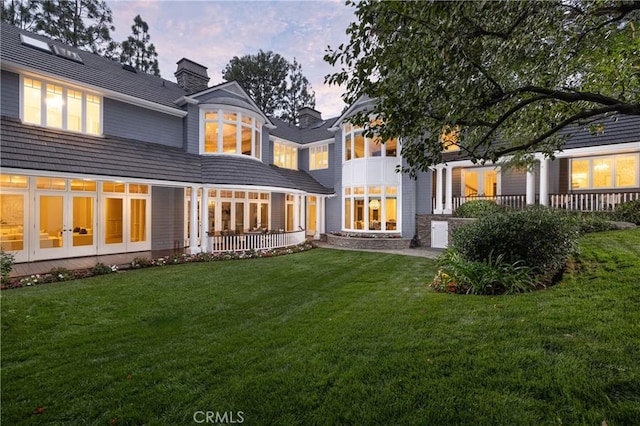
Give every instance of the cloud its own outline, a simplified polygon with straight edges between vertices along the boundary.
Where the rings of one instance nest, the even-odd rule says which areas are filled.
[[[325,117],[339,115],[344,106],[340,98],[341,88],[324,86],[324,76],[334,71],[323,59],[327,45],[336,46],[347,41],[345,30],[353,18],[352,9],[337,1],[138,1],[109,1],[108,5],[112,10],[116,31],[112,37],[117,41],[122,41],[129,35],[133,19],[138,13],[149,25],[149,33],[159,55],[160,72],[163,77],[172,80],[177,61],[185,57],[207,67],[212,85],[222,82],[221,71],[232,57],[258,53],[258,49],[275,51],[291,61],[295,58],[302,66],[303,73],[309,80],[316,93],[316,109],[322,112]]]

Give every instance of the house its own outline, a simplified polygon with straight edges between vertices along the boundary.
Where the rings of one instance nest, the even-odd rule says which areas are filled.
[[[1,23],[0,224],[1,249],[14,253],[16,262],[142,251],[183,250],[190,252],[257,249],[291,245],[335,231],[401,236],[408,239],[420,233],[426,218],[444,218],[469,197],[491,197],[501,202],[512,196],[524,197],[526,203],[556,199],[551,196],[613,194],[612,201],[599,201],[579,207],[597,208],[639,194],[640,121],[631,119],[620,120],[599,139],[580,134],[555,161],[542,160],[534,173],[507,175],[491,169],[475,169],[463,159],[455,157],[414,179],[395,171],[403,163],[400,140],[381,141],[363,137],[362,130],[348,123],[349,116],[371,105],[372,99],[361,99],[339,116],[323,120],[320,112],[303,107],[297,127],[265,114],[234,80],[210,88],[206,67],[183,57],[178,63],[174,82],[140,72],[128,66]],[[559,204],[574,207],[574,198],[557,198]],[[614,171],[607,175],[599,170],[608,164]],[[423,243],[430,244],[430,237],[422,232]],[[604,176],[610,176],[610,184],[603,184]]]

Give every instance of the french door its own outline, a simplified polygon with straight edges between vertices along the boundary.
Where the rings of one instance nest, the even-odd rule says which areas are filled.
[[[95,194],[82,193],[36,192],[36,212],[38,212],[34,226],[36,232],[33,233],[32,244],[34,248],[34,260],[92,255],[97,253],[97,243],[95,231],[97,227],[96,216],[96,198]]]
[[[463,195],[466,197],[494,197],[498,195],[497,184],[497,172],[495,168],[477,168],[475,169],[467,169],[463,171],[463,177],[462,181],[463,187]]]

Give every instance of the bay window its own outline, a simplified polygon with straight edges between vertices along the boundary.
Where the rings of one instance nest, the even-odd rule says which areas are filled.
[[[388,157],[397,157],[399,153],[397,139],[390,139],[383,143],[380,137],[365,137],[363,133],[364,129],[350,124],[346,124],[343,129],[343,137],[344,155],[343,160],[347,161],[364,158]]]
[[[202,144],[204,153],[221,153],[252,156],[260,160],[261,156],[261,148],[262,122],[248,113],[219,110],[204,112],[204,139]]]
[[[344,187],[344,229],[356,231],[394,231],[398,230],[397,218],[398,216],[397,205],[397,186],[393,185],[371,185],[367,186]]]

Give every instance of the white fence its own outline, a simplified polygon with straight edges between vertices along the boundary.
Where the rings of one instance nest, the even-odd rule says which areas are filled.
[[[303,243],[306,237],[304,229],[300,231],[292,232],[256,233],[248,233],[233,235],[220,235],[210,236],[208,243],[209,251],[213,253],[236,251],[267,250],[292,246]]]

